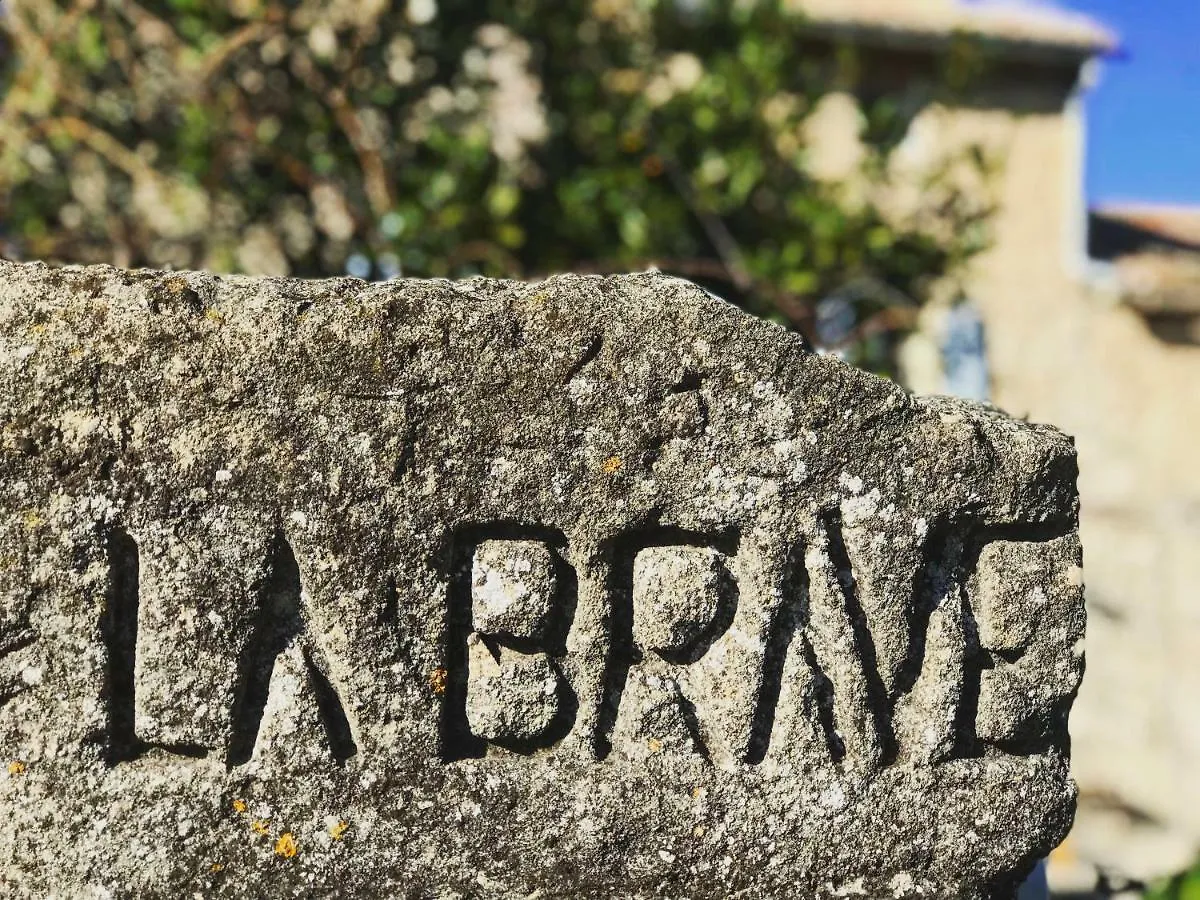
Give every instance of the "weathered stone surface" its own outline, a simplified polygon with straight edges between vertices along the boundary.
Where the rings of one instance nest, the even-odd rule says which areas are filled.
[[[706,651],[705,637],[715,638],[727,629],[733,612],[733,587],[723,556],[716,549],[687,545],[642,548],[634,558],[632,593],[633,605],[633,640],[641,652],[651,651],[666,657],[680,657],[679,661],[694,662]]]
[[[306,282],[1,264],[0,277],[0,754],[0,892],[6,896],[813,897],[1002,898],[1067,829],[1073,812],[1065,718],[1081,674],[1083,621],[1073,447],[1059,432],[954,401],[915,399],[891,384],[807,351],[799,339],[669,277],[557,278],[535,285],[495,282]]]
[[[472,626],[478,632],[534,640],[543,637],[554,608],[556,585],[553,558],[548,547],[537,541],[490,540],[479,544],[474,553],[472,581]]]

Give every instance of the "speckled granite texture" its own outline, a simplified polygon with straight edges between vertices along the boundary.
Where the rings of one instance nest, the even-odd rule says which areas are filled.
[[[978,406],[909,396],[895,385],[810,352],[800,339],[677,280],[651,274],[607,278],[560,276],[538,284],[486,281],[306,282],[0,263],[0,895],[18,897],[818,898],[1003,898],[1067,830],[1074,810],[1065,718],[1082,672],[1083,611],[1073,444],[1060,433]]]

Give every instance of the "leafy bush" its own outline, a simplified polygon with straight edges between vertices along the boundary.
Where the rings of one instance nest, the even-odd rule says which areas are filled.
[[[1144,895],[1145,900],[1200,900],[1200,863],[1197,863],[1192,869],[1148,889]]]
[[[13,0],[0,19],[8,46],[0,137],[0,212],[9,256],[313,276],[350,272],[361,277],[499,275],[530,277],[556,270],[609,271],[658,267],[699,281],[748,308],[814,334],[817,302],[824,298],[829,341],[859,347],[859,362],[886,364],[886,340],[861,341],[907,325],[932,278],[955,271],[986,243],[987,196],[950,173],[988,171],[991,163],[970,147],[946,156],[915,180],[917,206],[901,209],[892,161],[911,113],[962,81],[971,53],[949,53],[944,74],[899,101],[886,94],[868,102],[848,172],[831,179],[816,170],[809,122],[832,89],[861,94],[863,58],[813,41],[800,18],[764,0],[146,0]]]

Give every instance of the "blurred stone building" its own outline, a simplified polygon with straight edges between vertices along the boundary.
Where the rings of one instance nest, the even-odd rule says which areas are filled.
[[[1011,413],[1054,423],[1078,438],[1089,611],[1088,672],[1072,721],[1075,769],[1082,794],[1076,830],[1052,860],[1051,880],[1081,890],[1095,881],[1095,867],[1143,878],[1185,868],[1200,849],[1200,595],[1200,469],[1195,460],[1200,424],[1200,211],[1131,208],[1088,211],[1083,188],[1085,133],[1081,101],[1102,58],[1116,49],[1115,37],[1085,18],[1044,5],[943,0],[802,0],[815,42],[855,45],[864,58],[865,84],[914,98],[918,108],[898,156],[919,172],[923,160],[956,143],[977,142],[1001,155],[1004,165],[988,186],[998,204],[992,248],[923,312],[920,330],[901,351],[902,375],[915,391],[986,395]],[[921,104],[921,86],[966,34],[987,56],[979,78],[958,101]],[[835,99],[813,119],[830,178],[855,154],[852,104]]]

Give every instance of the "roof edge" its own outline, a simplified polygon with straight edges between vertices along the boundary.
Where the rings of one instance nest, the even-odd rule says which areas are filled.
[[[1015,0],[994,0],[966,5],[956,3],[913,5],[877,0],[791,0],[789,5],[806,20],[810,31],[827,36],[899,46],[937,46],[962,36],[976,37],[1018,55],[1035,54],[1044,58],[1056,58],[1081,62],[1091,57],[1116,54],[1121,49],[1117,34],[1087,16]]]

